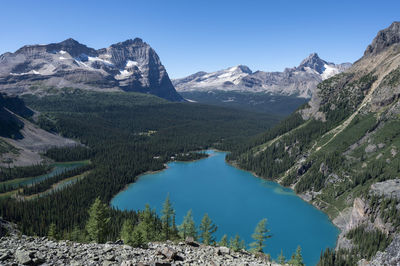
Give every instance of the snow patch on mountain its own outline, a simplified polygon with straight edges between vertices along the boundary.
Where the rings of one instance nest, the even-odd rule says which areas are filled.
[[[138,62],[130,60],[128,60],[126,64],[126,68],[127,67],[137,66],[138,64]]]
[[[252,72],[247,66],[239,65],[222,70],[208,73],[204,72],[199,72],[184,78],[172,80],[177,91],[185,92],[192,91],[204,91],[204,92],[216,90],[229,91],[262,92],[280,95],[293,95],[305,98],[310,98],[314,90],[319,82],[343,71],[352,65],[348,63],[338,65],[324,61],[316,53],[312,53],[300,63],[299,67],[287,68],[282,72],[268,72],[260,71]]]
[[[322,79],[323,80],[327,79],[335,75],[340,73],[340,70],[334,66],[326,64],[324,65],[325,69],[324,71],[321,75]]]

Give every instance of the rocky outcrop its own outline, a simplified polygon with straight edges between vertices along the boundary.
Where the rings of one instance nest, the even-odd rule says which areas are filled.
[[[398,235],[395,235],[393,240],[391,244],[383,252],[379,251],[377,253],[372,259],[370,262],[364,262],[366,261],[359,263],[362,265],[380,266],[383,265],[400,265],[400,234],[396,234]]]
[[[371,193],[389,198],[394,197],[400,200],[400,179],[391,179],[393,180],[389,180],[381,182],[376,183],[371,185],[370,193]]]
[[[347,224],[346,231],[348,231],[354,228],[355,228],[364,222],[368,220],[370,211],[368,204],[360,198],[355,198],[353,205],[352,211],[350,217],[349,223]]]
[[[103,91],[118,90],[133,91],[153,94],[172,101],[180,101],[184,99],[176,92],[166,71],[154,49],[137,37],[136,39],[114,44],[109,47],[97,50],[88,47],[72,39],[68,39],[62,42],[45,45],[30,45],[22,47],[14,53],[6,53],[0,56],[0,91],[10,94],[33,93],[37,94],[47,93],[46,89],[68,87]]]
[[[377,35],[372,42],[367,48],[364,54],[365,56],[374,55],[382,51],[391,45],[400,43],[400,22],[393,22],[389,27],[383,30],[379,31]]]

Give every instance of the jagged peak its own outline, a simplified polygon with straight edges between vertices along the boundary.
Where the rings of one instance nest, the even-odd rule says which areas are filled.
[[[364,53],[364,57],[372,54],[376,54],[384,50],[394,44],[400,44],[400,22],[396,21],[389,26],[389,27],[378,32],[378,33],[370,45],[369,45]]]
[[[309,55],[309,56],[302,60],[299,66],[308,65],[318,61],[323,61],[316,52],[314,52]]]
[[[320,74],[322,74],[325,69],[325,64],[329,64],[327,62],[321,59],[317,53],[313,52],[306,58],[301,62],[298,68],[303,68],[308,67],[316,71]]]
[[[135,46],[147,46],[149,45],[140,38],[137,37],[133,39],[129,39],[125,41],[116,43],[117,44],[113,44],[110,46],[114,48],[119,47],[125,47],[134,45]]]

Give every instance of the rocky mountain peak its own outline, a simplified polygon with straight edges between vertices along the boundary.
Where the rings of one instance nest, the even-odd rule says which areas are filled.
[[[61,42],[44,45],[32,45],[24,46],[14,53],[7,53],[0,56],[0,79],[4,79],[0,86],[0,90],[9,93],[17,91],[29,91],[32,83],[39,79],[43,85],[60,87],[65,86],[87,89],[100,89],[134,91],[148,93],[173,101],[180,101],[184,100],[176,91],[169,78],[166,70],[156,52],[140,38],[131,39],[97,50],[86,46],[73,39],[69,38]]]
[[[68,46],[68,45],[72,46],[81,44],[79,42],[72,38],[69,38],[65,40],[59,43],[59,44]]]
[[[113,44],[109,47],[116,48],[121,47],[138,46],[150,46],[140,38],[136,38],[134,39],[129,39],[125,41],[116,43],[117,44]]]
[[[252,73],[251,69],[247,66],[243,65],[238,65],[229,69],[232,71],[235,71],[249,74],[253,74]]]
[[[326,62],[319,57],[317,53],[311,53],[310,55],[301,62],[298,68],[303,68],[308,67],[316,71],[320,74],[322,74],[324,71]]]
[[[88,48],[86,45],[82,44],[75,40],[71,38],[69,38],[59,43],[53,43],[45,46],[47,51],[51,53],[63,51],[67,52],[73,57],[78,57],[82,55],[83,54],[90,56],[97,56],[97,54],[96,50],[92,48]]]
[[[368,56],[372,54],[376,54],[382,51],[388,47],[394,44],[400,44],[400,22],[393,22],[389,27],[378,32],[377,36],[373,39],[372,43],[369,45],[364,53],[364,56]]]

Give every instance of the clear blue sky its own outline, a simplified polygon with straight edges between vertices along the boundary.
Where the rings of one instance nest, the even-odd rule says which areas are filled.
[[[58,42],[71,37],[91,47],[100,48],[131,38],[140,37],[150,44],[157,52],[171,77],[181,77],[201,70],[212,71],[240,64],[248,65],[252,70],[279,71],[296,65],[311,52],[317,52],[321,58],[338,63],[357,60],[379,30],[388,26],[395,20],[400,21],[400,0],[346,0],[315,1],[299,0],[279,0],[274,1],[262,0],[237,1],[233,0],[173,0],[109,1],[93,0],[35,1],[1,0],[0,5],[0,54],[9,51],[13,52],[25,44],[32,44]]]

